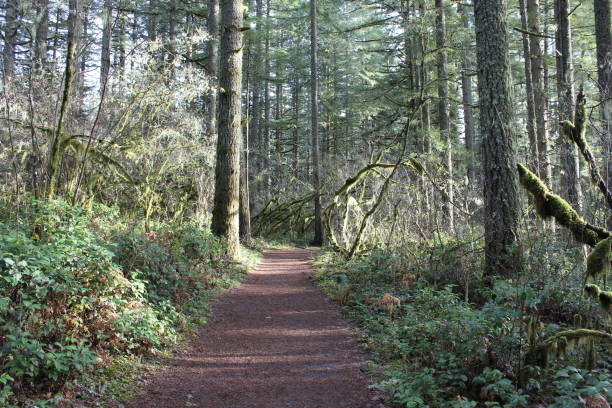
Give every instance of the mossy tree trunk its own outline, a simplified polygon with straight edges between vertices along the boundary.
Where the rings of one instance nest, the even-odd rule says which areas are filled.
[[[515,275],[521,268],[521,259],[520,252],[516,250],[519,212],[515,166],[515,143],[511,128],[512,112],[510,85],[510,67],[508,58],[507,17],[507,0],[475,0],[476,43],[478,74],[478,86],[480,110],[480,130],[483,140],[484,161],[483,165],[484,185],[485,261],[485,272],[487,276],[495,275],[509,277]]]
[[[221,93],[219,99],[219,122],[215,176],[215,188],[212,227],[213,233],[227,240],[229,256],[236,257],[239,253],[239,193],[241,134],[242,47],[242,31],[243,17],[242,0],[222,0],[220,80]]]

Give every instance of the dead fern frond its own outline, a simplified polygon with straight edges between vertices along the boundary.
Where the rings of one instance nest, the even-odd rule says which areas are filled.
[[[395,306],[398,308],[402,305],[400,299],[396,297],[389,293],[385,293],[382,297],[378,298],[370,298],[366,299],[366,303],[373,303],[367,307],[370,310],[378,306],[385,306],[386,308],[389,319],[392,319]]]

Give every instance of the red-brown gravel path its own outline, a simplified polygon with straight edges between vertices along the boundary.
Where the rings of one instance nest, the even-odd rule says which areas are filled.
[[[311,253],[307,250],[292,249],[269,251],[243,284],[222,296],[213,306],[213,317],[184,353],[168,360],[165,369],[151,379],[141,394],[133,401],[125,405],[129,408],[179,408],[190,407],[213,408],[363,408],[374,406],[370,401],[366,378],[360,370],[361,355],[351,328],[342,319],[337,309],[310,280],[313,268],[308,259]]]

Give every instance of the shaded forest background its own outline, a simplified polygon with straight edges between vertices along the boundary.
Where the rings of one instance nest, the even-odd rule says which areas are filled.
[[[362,327],[365,346],[373,355],[371,371],[394,402],[408,406],[582,406],[610,401],[610,270],[612,262],[612,47],[609,0],[586,2],[564,0],[472,1],[420,0],[356,1],[335,0],[248,0],[243,4],[240,139],[239,191],[233,192],[242,247],[259,249],[265,241],[326,245],[318,258],[319,282]],[[230,90],[219,85],[224,59],[222,13],[241,2],[172,0],[3,0],[1,11],[2,70],[0,166],[0,253],[0,365],[0,404],[25,404],[32,397],[48,401],[81,371],[107,364],[117,354],[139,355],[177,341],[183,331],[201,321],[209,298],[239,281],[238,238],[223,233],[214,209],[221,181],[214,169],[227,164],[217,154],[225,113],[218,103]]]

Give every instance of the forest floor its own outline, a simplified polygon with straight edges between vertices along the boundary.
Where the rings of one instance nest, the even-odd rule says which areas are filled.
[[[164,408],[192,407],[211,408],[354,408],[381,407],[380,401],[368,389],[367,377],[360,369],[365,357],[359,349],[353,328],[341,318],[340,312],[312,282],[313,267],[309,260],[312,251],[299,249],[269,251],[243,284],[220,297],[213,305],[213,316],[199,334],[190,342],[185,351],[164,361],[162,370],[151,378],[134,400],[123,405],[129,408],[159,407]]]

